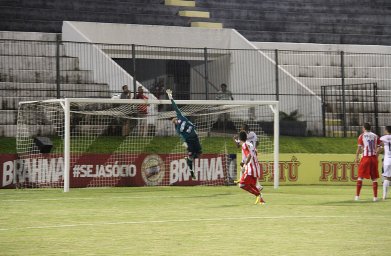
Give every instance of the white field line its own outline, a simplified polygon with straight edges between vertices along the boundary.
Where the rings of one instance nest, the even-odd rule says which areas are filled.
[[[194,222],[210,222],[233,221],[237,221],[262,220],[269,220],[292,219],[321,219],[340,218],[357,219],[361,219],[366,218],[361,216],[343,216],[345,215],[337,216],[324,216],[319,216],[254,216],[242,217],[210,218],[187,219],[165,220],[138,221],[112,222],[90,223],[61,224],[59,225],[35,226],[20,227],[10,228],[0,228],[0,231],[26,230],[33,229],[49,229],[66,228],[91,227],[95,227],[111,225],[122,225],[126,224],[128,225],[151,224],[179,223]],[[389,216],[375,216],[378,218],[389,218]],[[369,220],[374,217],[368,216]]]
[[[2,202],[21,202],[40,201],[57,201],[76,200],[102,200],[102,198],[98,197],[74,197],[72,198],[51,198],[31,199],[32,200],[24,199],[4,199],[0,200]],[[106,199],[138,199],[157,198],[188,198],[192,196],[130,196],[128,197],[106,197]]]
[[[56,201],[77,200],[102,200],[102,198],[98,197],[71,197],[67,198],[50,198],[30,199],[32,200],[26,199],[0,199],[0,202],[21,202],[42,201]],[[106,197],[106,199],[139,199],[160,198],[193,198],[191,197],[193,196],[190,195],[186,196],[128,196],[110,197]],[[215,195],[218,196],[238,196],[238,194],[228,194],[226,195]],[[204,197],[208,197],[207,195]]]

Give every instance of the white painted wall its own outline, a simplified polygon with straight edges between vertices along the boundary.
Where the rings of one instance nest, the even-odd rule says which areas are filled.
[[[230,72],[231,74],[230,65],[230,55],[226,54],[219,57],[215,58],[208,63],[208,100],[214,100],[217,94],[216,94],[220,89],[220,85],[223,83],[230,84]],[[192,66],[191,73],[191,89],[192,99],[197,100],[205,100],[205,90],[206,92],[204,75],[205,69],[205,65],[203,64],[198,65]],[[233,90],[230,87],[229,90]],[[237,90],[237,88],[234,89]]]
[[[63,40],[112,44],[130,44],[169,47],[203,48],[234,49],[248,49],[254,51],[258,47],[247,40],[235,30],[231,29],[212,29],[170,26],[145,25],[77,22],[65,21],[63,27]],[[249,91],[258,88],[254,93],[258,93],[274,91],[275,73],[275,62],[259,50],[259,55],[254,56],[254,52],[250,53],[248,58],[241,53],[236,52],[232,54],[229,59],[224,60],[228,71],[224,72],[227,81],[217,81],[212,74],[208,74],[210,78],[217,86],[221,83],[227,83],[230,90],[234,92]],[[298,108],[302,116],[312,115],[321,117],[321,111],[320,98],[316,96],[312,91],[281,67],[279,75],[281,93],[293,92],[306,94],[307,97],[298,98],[297,102],[292,102],[293,96],[289,100],[281,101],[280,110],[288,113]],[[193,70],[191,81],[192,86],[191,91],[196,92],[204,91],[204,82],[200,83],[202,79]],[[270,96],[261,96],[254,96],[252,100],[260,100],[275,99]],[[217,66],[222,60],[217,59],[208,64],[210,67]],[[236,97],[237,100],[250,100],[247,95],[242,97]],[[203,64],[195,68],[203,72]],[[245,84],[242,80],[245,75]],[[247,71],[247,75],[242,73]],[[309,109],[309,105],[314,106]],[[252,65],[255,63],[259,65]]]
[[[94,82],[107,83],[112,91],[116,90],[120,91],[123,85],[127,84],[131,91],[133,87],[133,78],[108,55],[96,45],[92,44],[75,44],[71,42],[85,42],[90,43],[95,41],[88,37],[83,30],[79,30],[75,25],[74,22],[63,22],[63,33],[62,37],[63,41],[70,41],[64,43],[67,55],[78,57],[80,68],[87,70],[92,70],[94,75]],[[110,70],[110,74],[108,77],[105,71]],[[155,98],[153,94],[149,94],[149,98]],[[136,82],[136,86],[142,86],[140,83]],[[100,70],[103,66],[105,70]],[[144,86],[144,91],[149,91],[145,88]]]
[[[308,87],[293,76],[283,68],[279,66],[279,90],[280,94],[293,94],[304,95],[295,97],[287,96],[280,96],[280,111],[283,111],[289,114],[292,111],[297,109],[304,119],[308,116],[316,117],[320,121],[317,123],[321,123],[321,99],[311,90]],[[248,58],[244,58],[243,56],[232,55],[231,66],[238,65],[245,68],[243,70],[247,71],[249,75],[245,75],[247,83],[245,85],[241,80],[242,74],[231,74],[231,84],[240,86],[241,90],[247,91],[251,88],[260,88],[257,93],[268,92],[275,92],[275,62],[260,50],[259,55],[254,58],[250,52]],[[231,39],[231,48],[242,49],[258,49],[258,47],[252,43],[247,41],[242,35],[235,31],[233,31]],[[253,100],[275,100],[274,96],[263,95],[254,95]],[[316,121],[311,123],[308,129],[315,131],[320,129],[316,125]],[[255,70],[253,69],[260,66],[260,70]],[[244,100],[246,96],[237,98]],[[251,63],[257,63],[257,65],[251,65]],[[247,61],[251,58],[251,62]]]
[[[79,36],[64,30],[67,27],[72,26],[80,32],[92,42],[98,43],[117,44],[130,44],[156,46],[168,47],[209,48],[230,48],[230,40],[231,29],[211,29],[187,27],[150,25],[122,24],[86,22],[64,21],[63,26],[63,40],[78,41],[85,41]]]

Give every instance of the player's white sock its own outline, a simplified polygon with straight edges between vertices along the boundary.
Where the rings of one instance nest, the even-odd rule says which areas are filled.
[[[256,188],[261,191],[263,188],[263,187],[259,182],[259,180],[257,180],[256,184]]]
[[[388,189],[390,182],[389,180],[384,180],[383,185],[383,200],[386,199],[388,191]]]

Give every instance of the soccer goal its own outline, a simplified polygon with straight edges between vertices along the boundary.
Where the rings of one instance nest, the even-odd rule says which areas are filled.
[[[215,185],[230,185],[237,178],[236,155],[241,159],[240,150],[234,146],[233,136],[237,134],[244,122],[258,135],[259,141],[258,152],[263,168],[274,174],[274,186],[278,187],[278,143],[279,138],[278,109],[278,101],[219,101],[177,100],[176,103],[184,115],[195,124],[202,147],[203,154],[193,162],[193,168],[197,179],[190,178],[190,171],[184,158],[187,152],[171,121],[176,115],[169,100],[80,99],[70,98],[65,99],[24,102],[19,104],[17,133],[17,151],[19,158],[19,164],[14,173],[14,181],[17,187],[41,188],[46,187],[61,187],[66,193],[70,188],[83,187],[129,186]],[[273,128],[266,134],[260,123],[267,123]]]

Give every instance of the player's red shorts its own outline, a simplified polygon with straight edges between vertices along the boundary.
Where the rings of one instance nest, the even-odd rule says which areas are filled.
[[[256,185],[257,178],[256,180],[256,178],[252,176],[247,174],[247,171],[245,171],[242,175],[241,179],[240,180],[240,184],[251,185]]]
[[[377,156],[364,156],[361,160],[358,169],[358,177],[369,179],[369,178],[373,180],[379,178],[378,165],[378,161]]]

